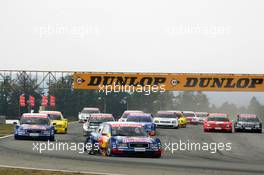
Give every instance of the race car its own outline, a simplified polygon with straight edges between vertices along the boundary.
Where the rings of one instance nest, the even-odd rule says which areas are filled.
[[[33,139],[46,139],[52,141],[56,140],[55,139],[54,132],[55,134],[54,127],[52,124],[47,114],[33,113],[24,113],[21,117],[18,125],[17,123],[14,130],[14,138],[15,140],[22,139],[28,139],[26,138]]]
[[[222,131],[232,133],[232,127],[233,129],[232,122],[226,114],[211,113],[205,120],[204,123],[204,132],[215,131]]]
[[[45,114],[47,114],[48,115],[50,119],[52,124],[54,125],[55,129],[55,133],[62,133],[66,134],[68,129],[68,120],[64,118],[61,112],[57,111],[40,111],[40,113]]]
[[[137,110],[128,110],[124,111],[124,112],[121,117],[118,121],[121,122],[125,122],[127,120],[127,116],[131,113],[145,113],[143,111]]]
[[[100,113],[100,112],[99,108],[87,107],[85,107],[80,113],[79,111],[78,120],[79,118],[79,123],[83,123],[86,122],[90,115],[91,114],[96,113]]]
[[[195,113],[196,112],[190,111],[183,111],[182,113],[185,118],[186,116],[187,122],[188,124],[192,124],[197,125],[199,120],[198,119]]]
[[[158,111],[156,116],[154,117],[154,121],[157,127],[169,127],[178,129],[179,127],[179,115],[183,115],[181,113],[177,113],[177,111]]]
[[[161,157],[162,152],[162,148],[160,139],[156,138],[150,138],[144,129],[143,125],[139,123],[129,122],[107,122],[100,125],[96,131],[97,132],[92,132],[90,136],[86,138],[85,145],[93,145],[87,150],[89,154],[93,154],[100,153],[105,156],[142,156],[153,157],[157,158]]]
[[[203,124],[206,118],[208,117],[209,113],[207,112],[195,112],[196,116],[198,119],[198,124]]]
[[[145,131],[151,136],[155,136],[156,134],[156,126],[154,122],[153,121],[152,115],[151,114],[139,113],[130,113],[127,117],[126,123],[127,122],[133,122],[142,123],[144,126]]]
[[[91,114],[88,120],[88,121],[83,124],[83,128],[84,136],[86,136],[90,134],[92,132],[96,130],[101,123],[106,122],[114,121],[114,118],[112,114],[109,114],[101,113],[99,114]]]
[[[247,132],[255,132],[262,133],[262,123],[261,121],[256,115],[252,114],[238,114],[237,116],[237,120],[234,125],[235,131],[236,132],[246,131]]]

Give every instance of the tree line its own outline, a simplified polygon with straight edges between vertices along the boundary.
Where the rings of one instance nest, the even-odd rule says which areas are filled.
[[[171,91],[152,93],[149,95],[144,95],[144,93],[111,93],[107,95],[101,92],[94,90],[76,90],[72,89],[72,80],[70,76],[49,84],[48,89],[41,89],[38,85],[37,81],[32,77],[30,79],[20,79],[12,82],[7,79],[0,83],[0,115],[18,117],[22,112],[27,112],[28,108],[19,108],[19,95],[24,94],[27,96],[31,95],[35,97],[36,104],[33,110],[37,112],[41,103],[41,96],[45,94],[56,96],[56,110],[62,111],[66,117],[71,117],[76,120],[79,113],[83,107],[99,107],[101,112],[111,113],[117,117],[122,115],[123,111],[129,109],[131,110],[136,109],[151,113],[155,113],[160,110],[186,110],[204,112],[213,112],[230,113],[231,116],[240,113],[253,113],[259,115],[264,121],[264,106],[258,101],[256,97],[253,97],[247,107],[239,107],[234,104],[225,101],[220,107],[210,104],[209,100],[205,93],[201,92],[194,92],[190,91],[180,92],[176,94]]]

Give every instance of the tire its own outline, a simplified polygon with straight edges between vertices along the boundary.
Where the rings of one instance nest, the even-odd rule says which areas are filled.
[[[258,133],[262,133],[262,129],[261,129],[256,132]]]
[[[17,140],[21,139],[17,136],[15,135],[14,135],[14,139]]]
[[[112,149],[110,145],[112,144],[109,143],[106,151],[106,155],[109,157],[113,156],[112,155]]]
[[[68,131],[66,127],[65,130],[64,134],[67,134]]]
[[[55,140],[54,134],[52,137],[51,135],[48,139],[48,140],[54,142],[52,141],[56,141]]]
[[[88,151],[87,149],[86,152],[87,150],[89,155],[95,155],[96,153],[94,149],[94,144],[91,142],[91,138],[89,138],[89,139],[86,143],[86,144],[89,143],[92,145],[91,150]]]

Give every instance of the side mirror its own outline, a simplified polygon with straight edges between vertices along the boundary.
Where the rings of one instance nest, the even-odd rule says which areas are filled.
[[[17,122],[13,122],[14,126],[15,125],[19,124]]]
[[[87,122],[87,119],[84,119],[84,122]]]

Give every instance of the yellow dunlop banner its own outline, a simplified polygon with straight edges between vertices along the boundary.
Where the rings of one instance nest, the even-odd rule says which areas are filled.
[[[73,85],[74,89],[98,90],[104,87],[111,88],[123,86],[136,87],[142,86],[143,87],[155,88],[162,91],[168,90],[171,91],[247,91],[264,92],[264,75],[258,75],[236,74],[179,74],[137,73],[81,73],[76,72],[73,76],[74,81]]]

